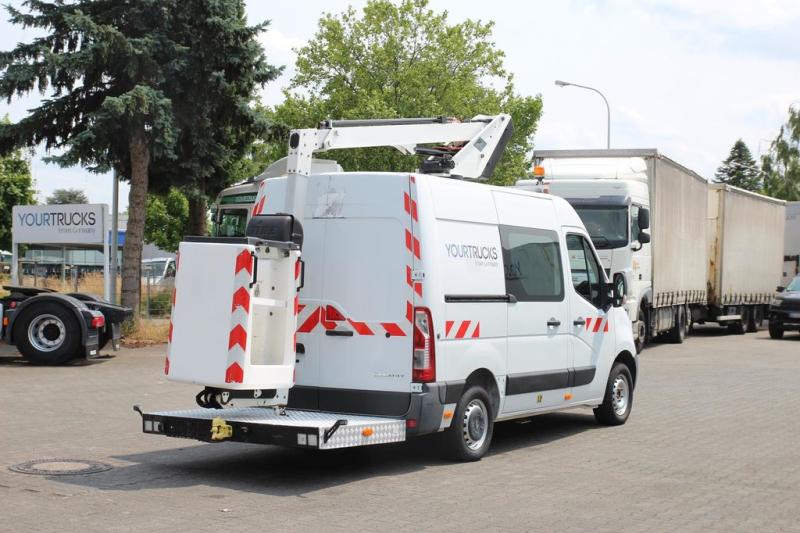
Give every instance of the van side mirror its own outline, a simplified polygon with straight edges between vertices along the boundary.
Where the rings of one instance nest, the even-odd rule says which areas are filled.
[[[776,289],[777,292],[783,292],[785,289],[785,287],[783,286],[777,286]]]
[[[641,207],[638,212],[638,226],[640,230],[644,230],[650,228],[650,213],[648,208]]]
[[[641,231],[638,237],[638,240],[640,244],[646,244],[651,242],[651,238],[650,234],[644,231]]]

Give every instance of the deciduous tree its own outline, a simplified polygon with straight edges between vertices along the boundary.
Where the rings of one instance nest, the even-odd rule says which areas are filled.
[[[46,198],[46,203],[49,205],[72,204],[85,204],[89,203],[87,196],[83,190],[72,188],[64,188],[62,189],[57,189],[53,190],[52,195]]]
[[[764,193],[769,195],[789,201],[795,201],[800,200],[800,110],[790,108],[787,122],[781,127],[778,135],[771,145],[769,153],[762,157],[762,166],[764,174]]]
[[[16,205],[28,205],[35,204],[33,182],[30,169],[30,164],[19,149],[0,158],[0,249],[9,250],[12,243],[12,208]]]
[[[436,12],[428,8],[427,0],[404,0],[398,3],[387,0],[370,0],[360,13],[351,8],[339,14],[326,14],[321,18],[317,32],[307,45],[298,50],[295,75],[285,93],[285,101],[268,112],[268,118],[289,127],[315,127],[320,120],[331,118],[420,117],[444,115],[467,119],[478,114],[511,113],[514,123],[514,133],[493,178],[498,183],[510,183],[523,176],[530,162],[529,155],[542,104],[540,97],[520,96],[515,93],[512,76],[503,66],[504,53],[492,42],[493,23],[468,20],[457,23],[450,22],[447,11]],[[418,159],[387,148],[350,150],[325,156],[335,158],[348,170],[412,170],[418,166]],[[285,140],[281,140],[280,150],[285,153]]]

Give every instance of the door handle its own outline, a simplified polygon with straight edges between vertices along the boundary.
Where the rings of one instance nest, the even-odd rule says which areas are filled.
[[[579,327],[583,327],[585,324],[585,319],[582,317],[577,317],[573,322],[574,325]]]
[[[554,318],[552,318],[547,321],[547,326],[550,327],[557,327],[561,325],[561,322],[558,320]]]
[[[326,336],[352,337],[354,335],[353,331],[349,330],[328,330],[325,332]]]

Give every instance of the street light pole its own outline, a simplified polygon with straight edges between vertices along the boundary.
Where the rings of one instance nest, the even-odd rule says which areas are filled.
[[[109,247],[111,252],[110,263],[110,302],[117,303],[116,297],[118,260],[118,228],[119,206],[119,176],[115,169],[113,175],[112,202],[111,225],[111,231]]]
[[[610,149],[610,107],[608,101],[604,95],[598,90],[592,87],[582,85],[574,83],[562,81],[563,80],[556,80],[555,83],[556,86],[563,87],[572,86],[592,91],[600,95],[605,103],[607,110],[607,149]]]

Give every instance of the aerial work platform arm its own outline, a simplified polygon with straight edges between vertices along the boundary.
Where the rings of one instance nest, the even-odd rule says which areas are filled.
[[[393,147],[405,154],[418,154],[428,156],[419,172],[472,179],[485,179],[491,175],[513,131],[512,120],[509,114],[499,114],[493,116],[479,115],[468,121],[462,122],[446,117],[325,121],[317,128],[291,130],[290,134],[287,167],[287,192],[284,212],[291,214],[298,220],[303,220],[307,182],[311,170],[311,163],[315,153],[329,150],[376,147]],[[429,148],[419,146],[436,143],[452,146]]]

